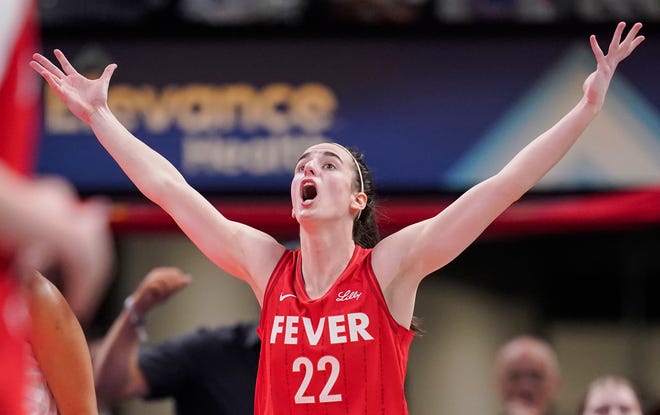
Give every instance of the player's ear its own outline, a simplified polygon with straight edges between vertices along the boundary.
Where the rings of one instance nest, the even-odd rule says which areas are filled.
[[[351,209],[362,211],[365,208],[368,200],[368,196],[363,192],[359,192],[353,196],[353,199],[351,203]]]

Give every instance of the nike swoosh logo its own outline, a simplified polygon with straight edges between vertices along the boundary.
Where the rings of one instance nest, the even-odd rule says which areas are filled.
[[[296,295],[294,294],[282,294],[281,292],[279,299],[281,301],[282,301],[287,298],[290,297],[296,298]]]

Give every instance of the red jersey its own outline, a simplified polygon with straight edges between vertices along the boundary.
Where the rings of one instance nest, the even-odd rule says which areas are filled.
[[[23,413],[22,407],[23,399],[24,373],[24,351],[25,339],[23,331],[24,327],[22,323],[25,316],[20,313],[22,304],[19,300],[20,296],[18,286],[10,270],[11,257],[0,249],[0,414],[15,415]]]
[[[404,415],[408,413],[404,392],[404,385],[409,347],[414,335],[411,330],[398,324],[391,315],[371,265],[371,250],[357,246],[346,268],[332,286],[322,297],[312,300],[307,296],[302,275],[301,252],[288,250],[279,261],[269,280],[264,297],[260,324],[258,330],[262,342],[255,397],[255,415],[296,415],[300,414],[321,415]]]

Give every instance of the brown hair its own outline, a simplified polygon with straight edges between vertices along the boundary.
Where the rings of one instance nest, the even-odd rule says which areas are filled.
[[[367,197],[367,202],[365,207],[362,211],[356,218],[353,228],[353,241],[364,248],[373,248],[380,240],[380,235],[376,220],[375,212],[376,208],[376,190],[370,170],[364,161],[364,155],[355,149],[349,147],[345,149],[349,152],[356,162],[355,181],[354,185],[358,189],[362,188]]]
[[[356,189],[362,189],[367,196],[367,202],[365,207],[359,215],[357,216],[353,226],[353,238],[354,242],[364,248],[373,248],[380,240],[380,234],[376,220],[376,191],[372,175],[364,160],[364,154],[351,147],[345,147],[338,145],[347,150],[356,162],[355,170],[355,179],[354,184]],[[421,322],[418,317],[413,315],[410,328],[416,335],[422,335]],[[358,167],[361,170],[357,171]]]

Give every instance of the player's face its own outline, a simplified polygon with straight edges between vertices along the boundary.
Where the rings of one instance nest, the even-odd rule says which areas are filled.
[[[585,408],[584,415],[641,415],[641,411],[639,403],[633,391],[626,385],[620,383],[608,382],[597,386],[590,391],[587,397]]]
[[[339,146],[328,143],[321,143],[307,149],[300,158],[295,166],[291,189],[293,211],[298,221],[303,221],[313,217],[320,218],[335,218],[344,216],[351,217],[349,206],[353,196],[357,192],[354,188],[355,172],[355,164],[349,153]]]

